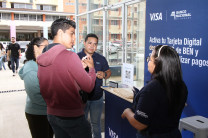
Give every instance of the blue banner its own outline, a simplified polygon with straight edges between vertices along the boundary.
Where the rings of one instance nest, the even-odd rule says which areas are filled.
[[[145,57],[149,56],[155,46],[161,44],[173,46],[179,54],[181,62],[183,75],[184,80],[188,88],[188,96],[187,105],[184,109],[182,117],[186,117],[196,115],[200,115],[208,118],[208,77],[208,25],[208,15],[207,17],[208,10],[207,6],[208,2],[207,0],[173,0],[175,1],[167,0],[146,0],[146,28]],[[150,73],[148,72],[147,63],[145,63],[145,82],[150,79]]]

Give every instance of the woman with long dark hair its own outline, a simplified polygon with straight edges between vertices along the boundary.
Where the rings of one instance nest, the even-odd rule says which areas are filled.
[[[165,45],[159,45],[153,50],[150,58],[148,58],[148,71],[151,73],[152,77],[151,81],[139,91],[137,91],[134,100],[135,105],[133,110],[129,108],[125,109],[122,115],[122,118],[127,118],[129,122],[132,126],[138,130],[137,137],[140,138],[181,138],[180,132],[178,128],[180,117],[182,113],[183,108],[184,108],[188,93],[187,88],[183,80],[182,75],[180,60],[178,55],[176,51],[172,47]]]
[[[48,40],[42,37],[39,37],[35,38],[29,43],[28,48],[26,52],[26,58],[25,65],[20,69],[19,74],[20,78],[24,81],[26,93],[27,93],[26,105],[25,109],[25,113],[29,126],[31,134],[33,138],[53,138],[53,132],[51,127],[47,119],[47,113],[46,104],[42,96],[41,95],[39,85],[39,81],[37,76],[38,66],[36,62],[36,58],[41,54],[43,49],[48,45]]]
[[[2,43],[0,43],[0,70],[2,70],[2,65],[5,71],[6,70],[5,66],[4,61],[6,57],[6,52],[5,48],[4,48]]]

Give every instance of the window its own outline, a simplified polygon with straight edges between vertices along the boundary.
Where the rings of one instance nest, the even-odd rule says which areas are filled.
[[[53,21],[53,17],[50,15],[46,15],[46,16],[45,20],[48,21]]]
[[[29,15],[29,21],[36,21],[36,15],[31,15],[33,14]]]
[[[6,2],[0,2],[0,7],[2,8],[6,8]]]
[[[19,14],[14,14],[14,20],[20,20],[20,18]]]
[[[119,37],[118,38],[119,34],[111,34],[111,39],[118,39]]]
[[[145,50],[144,52],[145,46],[145,14],[143,11],[145,11],[146,3],[146,1],[136,4],[130,5],[129,4],[128,9],[130,12],[133,8],[134,10],[133,14],[131,11],[130,13],[127,17],[128,25],[130,31],[127,32],[127,37],[126,58],[126,62],[130,64],[133,64],[135,69],[134,76],[134,85],[138,87],[140,87],[144,85],[144,68],[145,62],[144,58]],[[142,11],[142,12],[138,12],[138,11]],[[135,25],[131,25],[131,23],[133,24]]]
[[[87,11],[87,6],[86,2],[88,1],[85,0],[77,0],[78,2],[78,13],[82,13]]]
[[[52,16],[53,20],[59,19],[59,16],[53,16],[53,18]],[[61,17],[60,16],[60,18],[61,18]]]
[[[119,11],[118,7],[117,9],[113,9],[110,11]]]
[[[20,7],[16,7],[19,8],[26,8],[26,4],[16,4]]]
[[[86,7],[88,5],[85,3],[79,3],[79,5]]]
[[[99,25],[99,19],[93,19],[93,24],[95,25]]]
[[[60,16],[60,18],[66,19],[66,16]]]
[[[51,7],[47,5],[45,5],[44,7],[43,5],[43,10],[50,11],[50,9]]]
[[[37,15],[37,21],[43,21],[43,16],[41,15]]]
[[[26,14],[20,14],[20,20],[23,20],[28,21],[28,15]]]
[[[111,25],[118,25],[118,20],[111,20]]]
[[[11,3],[11,8],[21,8],[28,9],[32,9],[32,4],[28,4],[20,3]]]
[[[52,11],[56,11],[56,6],[50,5],[36,5],[38,10]]]
[[[86,21],[86,18],[80,18],[81,21]]]
[[[36,5],[37,9],[39,10],[43,10],[43,5]]]
[[[32,9],[32,5],[30,4],[26,4],[26,9]]]
[[[14,3],[11,3],[11,8],[14,8]]]
[[[86,20],[87,16],[85,15],[78,17],[78,21],[79,31],[79,36],[77,37],[78,41],[78,49],[76,51],[78,52],[82,50],[84,46],[84,40],[87,34],[87,24]]]
[[[58,16],[46,15],[46,21],[53,21],[60,18],[66,18],[66,16]]]
[[[65,5],[74,5],[76,4],[72,3],[66,2]]]
[[[7,20],[11,20],[11,14],[9,13],[2,13],[2,19]]]
[[[52,6],[52,11],[56,11],[56,6]]]
[[[99,8],[99,5],[97,4],[91,4],[91,8],[92,7],[91,9],[97,9]]]

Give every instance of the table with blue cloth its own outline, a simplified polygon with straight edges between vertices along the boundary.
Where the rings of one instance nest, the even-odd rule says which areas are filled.
[[[131,126],[127,120],[128,119],[122,119],[121,116],[122,112],[123,114],[124,109],[132,107],[133,97],[133,93],[130,88],[119,88],[101,87],[104,89],[105,95],[105,138],[136,138],[136,136],[137,130]]]

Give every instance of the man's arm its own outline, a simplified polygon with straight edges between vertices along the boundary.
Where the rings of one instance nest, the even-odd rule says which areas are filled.
[[[109,69],[103,73],[105,73],[105,75],[104,79],[108,79],[111,75],[111,70]]]
[[[21,57],[21,49],[18,50],[19,54],[19,60]]]
[[[97,71],[96,76],[97,78],[102,79],[108,79],[111,75],[111,70],[109,69],[106,71]]]
[[[11,50],[7,50],[7,61],[9,61],[10,55]]]
[[[102,62],[102,71],[97,71],[96,76],[97,78],[102,79],[108,79],[111,75],[111,69],[110,71],[109,66],[107,61],[104,57],[104,60]]]
[[[19,60],[21,57],[21,48],[19,44],[17,43],[19,48],[18,53],[19,51]]]

